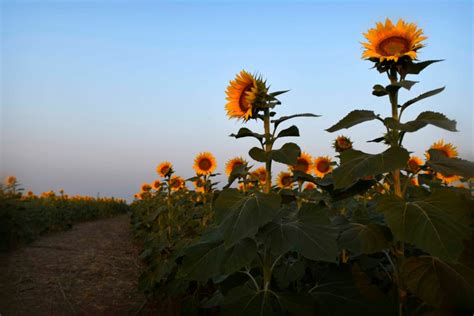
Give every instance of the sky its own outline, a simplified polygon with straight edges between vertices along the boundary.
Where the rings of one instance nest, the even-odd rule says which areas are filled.
[[[303,118],[292,121],[300,128],[301,137],[290,139],[313,156],[336,155],[330,144],[340,133],[350,136],[356,148],[371,153],[383,152],[385,146],[365,142],[382,135],[384,128],[377,122],[370,122],[333,134],[324,131],[353,109],[368,109],[385,116],[391,114],[388,99],[370,95],[374,84],[387,84],[387,78],[371,68],[372,63],[361,59],[363,37],[362,33],[387,17],[417,23],[428,38],[426,46],[419,51],[419,60],[446,59],[427,68],[421,75],[408,78],[419,82],[409,91],[401,91],[400,100],[408,100],[426,91],[446,85],[443,93],[413,105],[404,114],[406,120],[414,119],[420,112],[428,110],[442,112],[459,123],[455,134],[431,126],[405,137],[405,148],[420,156],[434,142],[441,138],[456,145],[462,158],[474,160],[473,131],[473,1],[467,1],[325,1],[168,1],[20,1],[0,0],[1,39],[0,74],[1,129],[0,176],[16,175],[23,187],[36,193],[63,188],[67,193],[131,198],[142,182],[150,182],[157,178],[155,168],[163,160],[172,162],[177,174],[187,178],[193,176],[193,159],[199,152],[210,151],[217,157],[219,172],[223,173],[226,161],[235,156],[248,157],[247,151],[256,144],[254,139],[234,139],[228,136],[244,126],[261,132],[262,126],[251,122],[247,124],[227,119],[225,111],[225,88],[241,69],[263,75],[272,90],[292,90],[280,98],[282,104],[277,109],[278,116],[309,112],[322,115],[318,118]]]

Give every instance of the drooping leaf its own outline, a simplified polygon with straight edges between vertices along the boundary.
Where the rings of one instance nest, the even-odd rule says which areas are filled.
[[[409,90],[419,81],[402,80],[393,84],[390,84],[393,86],[402,87],[408,90]]]
[[[441,151],[434,149],[430,149],[428,152],[431,158],[425,164],[434,170],[443,174],[444,175],[458,175],[463,177],[468,178],[474,177],[474,164],[473,162],[457,158],[450,158],[445,156]]]
[[[296,164],[297,159],[300,155],[301,151],[299,147],[299,146],[294,143],[285,143],[280,149],[274,150],[271,151],[270,156],[272,160],[285,164],[292,165]]]
[[[384,213],[387,222],[396,240],[407,242],[412,244],[433,255],[446,260],[456,261],[463,249],[463,240],[471,231],[469,225],[470,221],[468,204],[455,193],[447,189],[441,190],[435,191],[428,197],[412,201],[407,201],[401,198],[391,195],[382,195],[377,200],[377,210]]]
[[[299,131],[299,129],[294,125],[293,125],[288,128],[283,130],[278,133],[277,138],[284,137],[295,137],[300,136]]]
[[[270,221],[279,210],[281,199],[279,195],[274,193],[265,194],[258,192],[248,195],[244,195],[236,189],[228,189],[221,192],[214,205],[214,210],[216,218],[223,236],[226,248],[229,248],[242,239],[248,237],[256,233],[257,229]]]
[[[370,254],[379,252],[390,247],[390,240],[391,238],[390,233],[387,227],[381,225],[369,223],[370,224],[350,223],[346,229],[341,234],[339,238],[339,245],[341,249],[347,249],[354,253],[361,253]]]
[[[296,118],[299,117],[320,117],[320,115],[318,115],[310,113],[304,113],[300,114],[296,114],[288,116],[284,116],[277,119],[270,121],[275,124],[275,128],[276,127],[281,123],[290,119]]]
[[[338,253],[337,240],[337,230],[332,226],[327,214],[326,209],[316,204],[305,203],[300,209],[296,218],[290,219],[284,219],[268,224],[266,232],[268,244],[271,251],[280,254],[292,249],[301,253],[302,256],[314,260],[318,260],[331,262],[335,262]]]
[[[424,69],[428,66],[434,63],[439,62],[444,60],[428,60],[423,62],[413,63],[413,62],[408,64],[406,68],[406,73],[409,74],[418,74]]]
[[[426,256],[408,258],[401,267],[401,275],[409,290],[429,304],[439,307],[441,306],[448,307],[459,310],[474,311],[474,269],[461,264],[443,262],[439,258]]]
[[[245,238],[236,243],[233,247],[227,250],[224,256],[222,267],[222,272],[225,274],[230,274],[241,269],[246,266],[247,266],[256,258],[257,254],[257,246],[254,240],[250,238]]]
[[[419,101],[424,99],[435,95],[441,92],[446,88],[444,87],[436,89],[424,93],[422,94],[417,97],[407,101],[401,106],[401,111],[403,111],[409,106]]]
[[[401,131],[410,132],[414,132],[424,127],[429,124],[433,125],[446,130],[454,132],[456,131],[456,121],[448,119],[444,114],[436,112],[428,111],[420,113],[416,119],[405,123],[400,123],[399,121],[389,117],[384,120],[386,126],[392,129],[397,129]]]
[[[266,152],[260,148],[256,147],[252,147],[249,152],[249,156],[255,160],[261,162],[265,162],[266,160]]]
[[[239,138],[248,137],[252,137],[256,138],[260,141],[262,141],[264,139],[264,135],[253,132],[250,129],[243,127],[241,128],[240,128],[237,134],[232,134],[228,136],[234,137],[238,139]]]
[[[380,174],[404,167],[409,158],[409,154],[406,149],[398,147],[391,147],[382,153],[373,155],[365,153],[361,151],[350,149],[341,153],[341,165],[333,171],[334,185],[336,189],[349,187],[357,182],[361,178]]]
[[[374,85],[373,88],[372,94],[379,97],[387,95],[388,93],[384,86],[377,84],[378,85]]]
[[[342,129],[346,129],[363,122],[373,120],[377,118],[377,117],[373,111],[363,110],[354,110],[348,114],[341,120],[330,128],[326,129],[326,131],[330,132],[334,132]]]

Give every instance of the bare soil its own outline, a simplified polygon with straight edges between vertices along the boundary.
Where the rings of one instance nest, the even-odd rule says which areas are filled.
[[[138,248],[133,244],[128,215],[122,215],[117,217],[77,224],[71,230],[46,236],[27,246],[9,253],[0,254],[0,316],[17,315],[133,315],[139,313],[145,304],[145,297],[137,291],[137,283],[140,270],[140,265],[138,261]]]

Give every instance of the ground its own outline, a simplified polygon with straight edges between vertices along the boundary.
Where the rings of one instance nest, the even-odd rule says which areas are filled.
[[[145,297],[137,291],[137,284],[140,268],[138,259],[138,248],[133,244],[128,215],[122,215],[117,217],[78,224],[70,230],[43,237],[31,244],[9,253],[0,254],[0,315],[130,315],[139,314],[145,303]]]

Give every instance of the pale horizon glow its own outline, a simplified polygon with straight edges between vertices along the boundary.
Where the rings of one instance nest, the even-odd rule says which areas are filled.
[[[401,18],[418,24],[428,38],[419,53],[419,60],[446,59],[427,68],[421,75],[409,78],[420,82],[409,91],[402,91],[400,98],[406,100],[426,91],[446,85],[444,93],[418,103],[406,111],[405,121],[426,110],[441,112],[458,122],[458,132],[454,134],[431,126],[405,137],[405,147],[420,157],[431,144],[441,138],[456,145],[462,158],[474,161],[473,127],[473,5],[471,1],[349,2],[301,2],[279,1],[270,5],[268,1],[244,2],[220,2],[62,1],[7,1],[1,2],[0,111],[1,133],[0,176],[15,175],[25,189],[36,192],[64,189],[69,194],[112,196],[130,199],[143,182],[150,182],[158,178],[154,168],[164,160],[172,162],[178,175],[188,178],[194,175],[192,166],[195,155],[204,151],[211,151],[219,161],[217,171],[223,174],[226,160],[240,155],[251,161],[246,152],[257,143],[251,139],[234,139],[227,136],[245,125],[225,117],[225,86],[242,69],[262,74],[274,90],[292,89],[280,98],[283,104],[276,108],[279,116],[308,112],[323,115],[319,118],[301,118],[288,123],[299,126],[301,137],[285,139],[299,144],[302,150],[314,156],[336,156],[331,144],[335,137],[342,134],[350,136],[356,148],[372,153],[381,152],[385,146],[365,141],[381,136],[384,128],[377,122],[370,122],[333,134],[324,131],[353,109],[369,109],[386,116],[390,111],[387,99],[371,96],[373,84],[387,84],[387,78],[371,68],[372,64],[361,59],[363,32],[388,17],[395,21]],[[260,131],[262,127],[250,122],[246,127]],[[275,169],[274,177],[285,167],[279,164]]]

